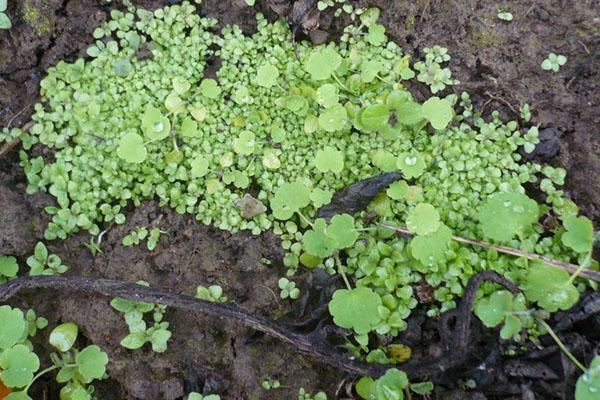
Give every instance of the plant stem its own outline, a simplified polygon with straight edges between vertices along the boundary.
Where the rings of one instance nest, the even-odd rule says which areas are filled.
[[[489,249],[493,249],[501,253],[511,255],[518,257],[525,257],[529,260],[543,261],[546,264],[561,268],[572,274],[576,273],[580,276],[600,282],[600,272],[595,270],[587,269],[585,267],[557,260],[544,256],[533,253],[525,253],[517,249],[499,245],[495,245],[488,242],[456,236],[452,236],[452,240],[462,243]],[[383,223],[378,223],[377,226],[405,234],[413,235],[415,234],[406,229]],[[582,270],[578,272],[579,268]]]
[[[589,261],[591,257],[591,251],[590,251],[584,260],[574,273],[571,275],[568,281],[568,284],[572,284],[575,279],[583,272],[589,262]]]
[[[350,93],[355,94],[345,86],[339,79],[335,73],[332,74],[333,77],[340,86],[346,91]]]
[[[23,390],[24,393],[26,393],[35,381],[45,374],[59,368],[61,368],[61,366],[55,365],[52,366],[47,368],[41,371],[37,374],[35,375],[31,381]]]
[[[537,318],[538,322],[545,328],[561,350],[576,366],[584,372],[588,371],[583,365],[568,349],[555,332],[543,319]]]
[[[337,267],[338,267],[338,271],[342,277],[346,286],[349,291],[352,290],[352,286],[350,284],[348,279],[343,270],[343,267],[337,251],[334,255]]]
[[[305,216],[304,215],[301,211],[298,210],[296,211],[301,218],[302,219],[312,228],[314,228],[314,226],[312,222]]]

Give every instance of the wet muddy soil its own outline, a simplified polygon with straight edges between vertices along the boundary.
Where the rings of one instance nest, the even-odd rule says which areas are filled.
[[[424,48],[436,44],[449,48],[453,73],[461,83],[452,90],[471,92],[477,110],[500,110],[504,118],[512,118],[524,102],[531,105],[534,119],[549,142],[542,161],[567,168],[566,191],[598,226],[600,218],[600,3],[593,0],[496,1],[488,0],[363,0],[354,3],[380,6],[388,34],[417,59]],[[102,297],[46,292],[20,296],[13,304],[33,308],[53,324],[74,320],[83,332],[82,344],[95,343],[110,355],[109,379],[95,386],[100,399],[178,399],[190,391],[221,394],[223,399],[293,399],[301,386],[310,391],[324,390],[333,398],[352,398],[348,389],[351,377],[298,355],[293,349],[232,322],[170,310],[165,315],[174,333],[167,352],[159,355],[146,348],[131,353],[118,345],[127,330],[123,319]],[[219,284],[240,307],[288,325],[304,310],[278,298],[277,280],[283,273],[281,248],[275,235],[234,235],[198,224],[192,219],[150,202],[129,211],[126,225],[110,227],[104,238],[101,253],[94,258],[84,245],[90,238],[82,234],[48,245],[71,268],[67,274],[104,277],[128,281],[145,280],[152,286],[193,295],[197,285]],[[46,69],[61,60],[74,60],[84,54],[92,39],[89,33],[107,18],[109,7],[95,0],[9,0],[8,12],[14,27],[9,31],[0,31],[0,126],[22,126],[29,120]],[[502,356],[496,333],[474,326],[473,355],[466,366],[448,376],[432,397],[443,399],[570,399],[576,372],[550,341],[545,349],[512,358]],[[52,200],[44,194],[25,195],[25,178],[15,152],[0,160],[0,254],[16,255],[23,262],[42,235],[48,219],[42,210]],[[223,23],[238,23],[247,32],[254,30],[254,9],[246,6],[244,0],[205,0],[199,8],[204,15],[216,17]],[[566,329],[564,338],[586,364],[600,342],[600,319],[593,315]],[[435,323],[416,313],[409,330],[400,340],[412,347],[416,357],[438,352]],[[122,246],[121,239],[133,226],[156,226],[165,231],[156,250]],[[568,56],[568,62],[559,73],[544,72],[539,66],[550,51]],[[57,386],[48,379],[35,385],[36,398],[56,398]],[[333,37],[347,21],[323,14],[320,25]],[[263,378],[280,379],[283,389],[266,392],[259,387]],[[500,10],[510,10],[515,19],[509,24],[495,17]],[[171,1],[138,1],[139,5],[154,9]],[[298,285],[306,287],[320,279],[304,274]],[[478,385],[474,390],[463,390],[469,378]],[[274,15],[262,2],[257,8]]]

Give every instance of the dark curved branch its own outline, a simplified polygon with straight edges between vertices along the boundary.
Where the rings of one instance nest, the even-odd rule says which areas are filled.
[[[50,290],[62,290],[92,294],[97,294],[108,297],[119,297],[135,301],[161,304],[171,307],[201,313],[217,318],[224,318],[264,333],[296,348],[299,353],[353,375],[367,375],[375,377],[383,375],[389,366],[367,364],[355,361],[344,355],[332,350],[310,336],[299,334],[263,317],[255,315],[232,303],[215,303],[195,298],[191,296],[119,281],[99,278],[51,276],[39,276],[35,277],[20,277],[0,286],[0,303],[5,302],[21,292],[43,289]],[[486,271],[471,278],[465,292],[465,296],[460,305],[455,340],[456,347],[438,359],[424,360],[417,360],[398,366],[413,379],[427,377],[434,380],[449,369],[456,367],[464,362],[468,354],[467,343],[472,307],[476,292],[482,282],[488,280],[502,284],[512,291],[518,291],[518,288],[495,272]]]

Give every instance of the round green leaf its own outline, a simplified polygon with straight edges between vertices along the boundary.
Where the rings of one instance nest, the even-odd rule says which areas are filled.
[[[420,153],[416,152],[405,152],[398,155],[396,162],[397,168],[401,170],[405,178],[416,178],[420,176],[425,171],[426,165],[425,161],[423,157]]]
[[[570,276],[565,270],[543,264],[539,262],[532,262],[530,268],[523,285],[523,289],[528,300],[535,302],[544,309],[549,312],[555,312],[559,310],[568,310],[579,300],[579,293],[577,289],[570,280]]]
[[[516,235],[524,233],[531,225],[537,221],[539,213],[539,208],[536,202],[523,194],[517,193],[500,192],[489,197],[482,206],[479,212],[479,221],[484,234],[494,240],[501,241],[509,241]]]
[[[326,229],[327,236],[335,243],[337,249],[342,249],[350,247],[354,244],[359,235],[354,226],[354,218],[347,214],[338,214],[333,217],[330,224]]]
[[[320,115],[318,121],[321,128],[328,132],[333,132],[345,129],[348,125],[348,118],[346,108],[338,104],[324,110]]]
[[[437,130],[445,129],[452,119],[454,115],[454,111],[452,105],[448,100],[437,97],[430,97],[422,106],[422,111],[424,116],[431,124]]]
[[[273,211],[275,218],[282,220],[287,220],[296,212],[310,204],[310,191],[306,186],[299,182],[285,183],[276,191],[274,196],[271,200],[270,205]]]
[[[0,331],[0,350],[9,348],[25,337],[27,327],[27,323],[21,310],[5,305],[0,307]]]
[[[389,107],[385,104],[378,104],[374,105],[368,106],[362,110],[361,117],[361,122],[365,129],[370,131],[375,130],[381,130],[385,129],[388,125],[389,115]]]
[[[576,384],[575,397],[576,400],[597,400],[600,392],[600,356],[596,355],[592,361],[587,371],[584,372],[578,379]]]
[[[40,364],[38,356],[34,353],[26,346],[21,344],[18,344],[3,351],[0,355],[0,378],[5,385],[10,388],[14,388],[23,387],[29,384],[33,378],[33,374],[39,369]]]
[[[64,323],[54,328],[50,335],[49,339],[49,343],[54,347],[60,351],[64,353],[70,350],[74,344],[77,338],[78,334],[78,326],[71,322],[67,322],[69,323]]]
[[[18,272],[18,264],[16,258],[11,256],[0,256],[0,275],[11,278],[16,276]]]
[[[306,64],[306,71],[310,74],[312,79],[316,81],[321,80],[329,79],[336,69],[340,66],[342,59],[335,49],[328,47],[326,48],[314,49],[311,53]]]
[[[257,72],[256,81],[258,85],[268,88],[272,86],[276,83],[279,76],[279,71],[276,67],[271,64],[267,63],[258,68]]]
[[[208,173],[209,167],[209,163],[207,159],[202,156],[197,156],[191,163],[191,174],[193,178],[200,178],[204,176]]]
[[[365,334],[372,330],[381,321],[378,312],[378,307],[382,305],[381,297],[370,289],[365,287],[360,287],[352,290],[340,289],[335,291],[328,307],[336,325],[345,328],[352,329],[359,334]]]
[[[98,346],[94,345],[90,345],[76,355],[76,362],[78,366],[78,370],[84,379],[86,384],[95,379],[100,379],[104,376],[106,364],[108,363],[108,357],[106,353],[102,352]]]
[[[205,79],[200,83],[200,88],[202,95],[208,98],[213,99],[218,98],[222,91],[217,82],[213,79]]]
[[[409,230],[419,235],[426,235],[435,232],[440,226],[440,216],[435,207],[427,203],[421,203],[410,209],[406,222]]]
[[[146,159],[147,155],[147,151],[144,145],[143,138],[139,135],[135,133],[131,132],[122,137],[119,143],[117,150],[117,155],[122,159],[129,162],[134,163],[141,163]]]
[[[564,244],[579,253],[587,253],[592,250],[593,236],[593,226],[590,220],[585,217],[577,217],[573,215],[565,218],[563,223],[566,230],[562,235],[561,239]]]
[[[171,125],[169,119],[163,116],[159,110],[149,104],[146,108],[141,120],[141,128],[147,138],[151,140],[160,140],[166,138],[170,133]]]
[[[423,265],[430,266],[445,260],[445,253],[451,240],[452,234],[450,229],[442,223],[436,231],[427,235],[421,235],[413,237],[410,243],[411,254],[423,264]]]
[[[334,106],[338,104],[339,100],[339,91],[337,86],[333,84],[324,84],[317,89],[316,96],[316,100],[318,104],[325,108],[329,108]]]
[[[315,157],[315,165],[317,169],[321,172],[325,173],[329,171],[338,174],[343,170],[344,166],[344,154],[340,151],[331,147],[327,147],[324,149],[318,151]]]

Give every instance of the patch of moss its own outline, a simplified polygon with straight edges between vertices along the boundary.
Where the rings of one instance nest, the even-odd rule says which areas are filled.
[[[46,6],[44,1],[32,0],[27,0],[23,3],[22,13],[24,21],[28,23],[39,36],[47,35],[51,33],[54,27],[54,18],[50,16],[51,9]]]
[[[500,45],[501,41],[492,29],[485,27],[477,27],[473,30],[472,37],[473,45],[477,48],[482,48],[495,46]]]

